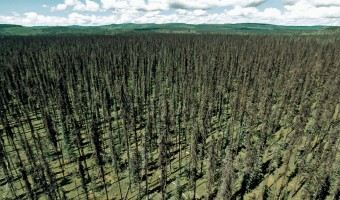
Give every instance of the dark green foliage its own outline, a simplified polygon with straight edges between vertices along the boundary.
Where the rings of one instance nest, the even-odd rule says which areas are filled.
[[[251,23],[229,24],[200,24],[196,25],[192,24],[177,23],[161,24],[138,24],[129,23],[125,24],[115,24],[95,27],[89,26],[64,26],[52,27],[48,26],[30,27],[25,27],[18,25],[0,24],[0,35],[47,35],[51,36],[62,35],[112,35],[126,33],[184,33],[204,34],[208,33],[223,34],[243,34],[264,35],[270,33],[270,34],[285,35],[302,35],[307,33],[319,35],[322,34],[339,34],[339,27],[319,26],[282,26],[267,24]]]
[[[7,198],[37,198],[64,199],[68,198],[109,199],[165,199],[174,194],[177,198],[240,199],[323,199],[332,198],[339,195],[338,139],[340,116],[340,71],[340,40],[332,35],[314,36],[245,35],[132,34],[111,36],[55,36],[33,37],[0,37],[0,189],[9,188]],[[250,26],[254,28],[267,25],[244,24],[234,26],[240,29]],[[197,25],[198,30],[209,29],[204,25]],[[151,29],[140,25],[138,29]]]
[[[167,177],[167,162],[168,162],[166,146],[167,139],[166,132],[161,135],[161,138],[159,146],[159,157],[158,162],[160,172],[161,170],[160,180],[159,178],[160,186],[160,191],[162,196],[162,200],[164,200],[166,195]]]
[[[142,198],[141,197],[141,190],[140,186],[141,180],[142,160],[141,155],[137,150],[135,151],[134,152],[131,161],[131,170],[133,181],[137,186],[138,188],[138,199]]]
[[[44,123],[46,130],[49,141],[50,141],[55,149],[56,151],[57,149],[57,143],[58,141],[57,136],[57,132],[56,132],[54,127],[53,122],[49,114],[48,113],[44,113]]]
[[[85,171],[84,167],[81,162],[81,161],[78,157],[78,168],[79,174],[81,181],[81,186],[83,189],[85,193],[86,199],[88,198],[87,180],[85,175]]]
[[[184,190],[183,192],[184,189],[182,185],[181,184],[180,180],[180,176],[178,176],[176,177],[175,188],[175,198],[179,200],[182,200],[183,198],[183,194]]]
[[[190,168],[190,187],[192,188],[193,192],[193,199],[197,198],[196,197],[196,182],[198,177],[197,176],[197,169],[198,157],[197,153],[198,149],[198,137],[197,137],[199,134],[197,124],[194,125],[195,128],[192,130],[190,144]]]
[[[214,185],[214,183],[216,179],[217,160],[216,143],[216,141],[214,137],[212,137],[212,140],[209,148],[207,164],[207,182],[206,180],[207,195],[209,200],[211,197],[212,189]]]

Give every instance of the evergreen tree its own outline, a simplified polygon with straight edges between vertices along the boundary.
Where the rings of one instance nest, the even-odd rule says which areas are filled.
[[[216,174],[217,157],[217,153],[215,148],[216,142],[214,136],[212,136],[211,144],[210,145],[208,157],[207,164],[207,179],[206,183],[207,193],[208,199],[211,199],[211,195],[212,189],[214,185]]]

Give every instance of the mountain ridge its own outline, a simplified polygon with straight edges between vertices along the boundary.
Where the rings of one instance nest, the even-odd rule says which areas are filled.
[[[186,33],[197,34],[208,33],[231,34],[283,34],[287,35],[323,34],[324,32],[328,34],[337,34],[339,31],[328,31],[331,30],[336,30],[340,27],[319,25],[315,26],[291,26],[270,24],[258,23],[246,23],[224,24],[197,24],[175,23],[158,24],[154,23],[137,24],[135,23],[125,23],[121,24],[114,24],[95,26],[82,26],[78,25],[62,26],[26,26],[11,24],[0,24],[0,35],[83,35],[112,35],[129,32],[131,33],[138,32],[165,33]]]

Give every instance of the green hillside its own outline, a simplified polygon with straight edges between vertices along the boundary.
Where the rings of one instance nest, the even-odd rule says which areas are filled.
[[[101,26],[57,26],[53,27],[45,26],[27,27],[15,25],[0,25],[0,35],[114,35],[114,34],[143,32],[158,33],[189,33],[198,34],[207,33],[230,34],[269,34],[292,35],[319,34],[323,34],[324,32],[331,33],[328,29],[334,29],[334,27],[320,26],[282,26],[266,24],[247,23],[237,24],[202,24],[196,25],[180,23],[160,24],[136,24],[128,23],[126,24],[116,24]]]

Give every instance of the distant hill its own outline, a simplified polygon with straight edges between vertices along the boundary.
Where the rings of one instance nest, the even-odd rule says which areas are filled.
[[[24,27],[20,25],[4,24],[0,24],[0,29],[4,28],[8,28],[19,27]]]
[[[149,23],[151,24],[139,24],[128,23],[124,24],[115,24],[99,26],[44,26],[26,27],[18,25],[4,24],[0,24],[0,35],[111,35],[125,33],[146,33],[150,32],[155,33],[182,33],[189,34],[187,33],[196,34],[211,33],[226,34],[272,34],[295,35],[318,34],[338,34],[340,29],[339,27],[322,26],[284,26],[268,24],[251,23],[229,24],[199,24],[197,25],[181,23],[157,24]]]

